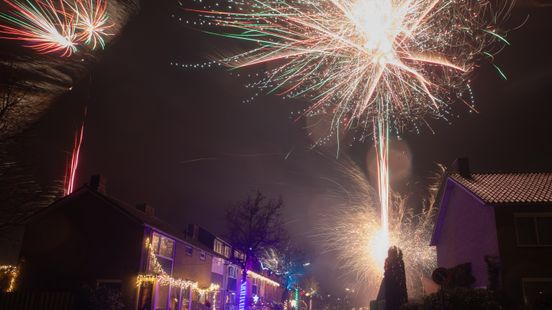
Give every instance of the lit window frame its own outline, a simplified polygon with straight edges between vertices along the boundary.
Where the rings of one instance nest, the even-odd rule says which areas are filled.
[[[157,248],[153,248],[153,252],[156,256],[172,260],[174,259],[176,243],[176,240],[173,238],[158,231],[152,231],[152,240],[153,240],[156,234],[157,235],[159,236],[159,241],[157,245]],[[171,256],[166,256],[161,254],[160,252],[161,244],[163,239],[167,239],[172,241],[172,243]],[[152,245],[153,245],[153,241],[152,241]]]
[[[224,250],[224,244],[221,240],[217,239],[215,239],[214,242],[214,252],[222,255]]]

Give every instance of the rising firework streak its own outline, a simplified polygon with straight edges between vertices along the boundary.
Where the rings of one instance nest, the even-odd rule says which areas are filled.
[[[80,130],[75,132],[72,150],[70,159],[67,166],[64,181],[64,196],[71,194],[73,192],[79,163],[81,146],[83,141],[84,135],[85,122],[83,121],[81,125]],[[86,108],[85,110],[85,118],[86,116]]]

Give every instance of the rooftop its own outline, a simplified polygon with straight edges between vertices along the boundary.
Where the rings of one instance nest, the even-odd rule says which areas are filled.
[[[489,173],[483,174],[473,173],[470,178],[463,177],[457,173],[450,175],[451,178],[473,193],[486,203],[491,204],[526,203],[548,203],[552,202],[552,172],[544,173]]]

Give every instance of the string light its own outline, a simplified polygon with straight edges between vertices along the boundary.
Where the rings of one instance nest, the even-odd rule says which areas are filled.
[[[247,287],[246,281],[242,282],[240,286],[239,303],[238,309],[240,310],[244,310],[245,308],[245,299]]]
[[[273,280],[254,272],[250,270],[248,270],[247,273],[247,275],[254,279],[257,279],[261,281],[269,284],[275,287],[279,287],[280,285],[279,283]]]
[[[5,292],[13,292],[15,289],[15,284],[17,277],[18,279],[19,271],[17,266],[9,265],[3,265],[1,266],[0,267],[0,273],[6,274],[6,275],[10,277],[10,279],[8,287]]]
[[[177,287],[182,289],[186,289],[190,288],[194,291],[202,295],[209,293],[218,291],[221,287],[217,284],[211,283],[209,287],[205,288],[200,288],[198,282],[187,280],[174,278],[169,275],[164,271],[162,267],[158,261],[153,249],[150,245],[149,237],[146,240],[146,247],[148,251],[149,260],[154,274],[138,275],[137,280],[137,286],[140,287],[144,283],[152,283],[157,281],[158,285],[165,286]]]

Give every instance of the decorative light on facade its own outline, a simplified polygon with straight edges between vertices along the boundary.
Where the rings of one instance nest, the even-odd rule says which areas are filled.
[[[17,278],[19,274],[19,271],[17,266],[9,265],[4,265],[0,266],[0,273],[3,273],[10,277],[8,288],[7,287],[6,292],[13,292],[15,289],[15,283]]]
[[[143,283],[152,282],[158,281],[156,282],[161,286],[166,286],[177,287],[182,289],[186,289],[190,288],[195,291],[202,295],[207,293],[214,292],[218,291],[220,287],[218,284],[211,283],[209,287],[205,288],[200,288],[198,282],[190,281],[191,280],[176,279],[172,277],[165,272],[162,267],[158,261],[153,249],[150,245],[149,237],[146,240],[146,248],[148,251],[149,261],[154,274],[138,275],[137,280],[137,286],[139,286]]]
[[[241,310],[245,310],[246,296],[247,286],[247,282],[245,281],[243,281],[240,286],[239,303],[238,309]]]
[[[254,272],[250,270],[248,270],[247,273],[247,275],[254,279],[257,279],[261,281],[269,284],[276,287],[279,287],[280,285],[279,283],[271,279]]]

